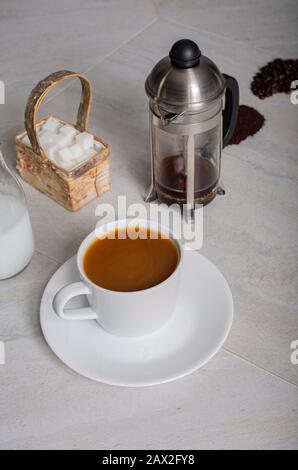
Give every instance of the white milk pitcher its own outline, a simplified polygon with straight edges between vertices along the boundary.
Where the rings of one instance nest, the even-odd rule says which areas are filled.
[[[32,257],[34,250],[34,240],[24,192],[20,184],[7,166],[0,149],[0,280],[6,279],[12,277],[26,267],[29,263]]]

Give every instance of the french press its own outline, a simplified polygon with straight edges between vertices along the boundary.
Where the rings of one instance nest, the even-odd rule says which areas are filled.
[[[149,98],[151,158],[151,184],[149,192],[145,199],[148,202],[157,199],[166,203],[188,204],[189,210],[193,209],[195,204],[208,204],[218,193],[225,193],[219,185],[222,148],[227,145],[234,132],[237,119],[239,100],[239,89],[236,79],[220,72],[215,63],[202,54],[197,44],[191,40],[183,39],[174,44],[169,54],[157,63],[147,78],[145,85],[146,92]]]

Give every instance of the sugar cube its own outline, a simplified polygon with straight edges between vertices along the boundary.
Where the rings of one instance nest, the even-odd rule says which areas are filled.
[[[77,144],[80,145],[83,150],[86,150],[92,148],[94,144],[94,136],[86,132],[83,132],[76,135],[75,139]]]
[[[43,149],[47,156],[52,160],[54,160],[56,152],[57,152],[58,148],[58,146],[51,142],[50,144],[50,142],[43,145]]]
[[[76,129],[72,126],[67,124],[60,126],[59,133],[60,133],[70,137],[74,137],[77,133]]]
[[[39,136],[39,139],[42,145],[46,144],[47,143],[52,142],[55,137],[55,134],[51,132],[47,131],[42,131]]]
[[[95,140],[94,143],[94,148],[98,153],[101,149],[102,151],[103,145],[101,143]]]
[[[25,136],[24,134],[22,138],[21,137],[22,143],[23,141],[26,145],[31,146],[31,144],[28,136],[26,132]]]
[[[68,162],[63,165],[63,168],[68,171],[70,171],[76,167],[78,165],[72,160]]]
[[[59,149],[56,156],[56,160],[58,164],[64,167],[66,165],[70,162],[73,157],[71,151],[69,150],[70,149],[66,147],[62,149]]]
[[[85,150],[84,155],[86,158],[87,159],[88,159],[96,155],[97,153],[98,152],[94,149],[92,148],[88,148],[90,149]]]
[[[56,136],[56,141],[60,148],[62,148],[73,144],[74,142],[73,136],[58,133]]]
[[[75,143],[76,144],[74,144],[69,147],[74,159],[75,159],[79,158],[82,154],[82,150],[81,146]]]
[[[78,164],[86,161],[95,155],[96,155],[97,152],[93,149],[86,149],[77,160]]]
[[[43,131],[50,131],[56,133],[61,126],[60,122],[58,120],[51,118],[49,118],[43,123],[42,128]]]

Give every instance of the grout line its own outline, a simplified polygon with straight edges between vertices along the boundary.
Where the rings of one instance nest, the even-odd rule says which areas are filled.
[[[57,259],[53,257],[52,257],[45,253],[37,249],[36,250],[35,248],[34,253],[36,253],[47,258],[51,261],[56,262],[54,263],[58,263],[61,261]]]
[[[297,388],[298,388],[298,384],[295,383],[265,368],[261,366],[241,355],[225,347],[221,348],[226,352],[227,352],[238,358],[255,367],[260,370],[260,371],[265,372],[274,377],[279,379],[284,382]]]
[[[235,353],[227,348],[223,347],[222,350],[232,355],[253,366],[258,369],[262,372],[264,372],[275,378],[280,380],[288,385],[295,386],[293,387],[298,388],[297,384],[284,378],[279,375],[272,372],[260,366],[253,362],[248,360],[244,357],[236,353]],[[40,331],[27,334],[20,334],[10,338],[3,340],[7,343],[24,339],[30,338],[34,339],[34,338],[38,339],[39,338],[44,337],[42,333],[41,328]],[[63,360],[61,362],[64,364]],[[0,334],[0,338],[2,337]],[[50,347],[49,349],[52,351]]]
[[[38,312],[38,320],[36,332],[30,332],[27,334],[17,334],[14,336],[9,337],[5,339],[5,335],[0,335],[0,339],[5,342],[3,343],[9,344],[14,343],[12,342],[17,341],[29,339],[37,339],[42,338],[46,341],[42,332],[40,324],[39,315],[39,310]],[[50,347],[48,348],[52,351]]]
[[[236,39],[230,36],[223,35],[209,30],[204,29],[198,26],[197,27],[190,25],[171,19],[161,17],[160,19],[174,26],[181,26],[188,29],[192,30],[198,33],[202,32],[204,34],[210,35],[212,39],[212,37],[224,40],[233,41],[237,42],[241,46],[250,48],[260,52],[267,52],[268,55],[273,57],[274,53],[269,49],[249,43],[249,41],[245,41],[240,39]],[[295,44],[298,41],[294,41]]]
[[[159,18],[157,17],[145,26],[145,27],[134,34],[118,46],[113,49],[110,53],[103,57],[97,62],[92,65],[91,65],[80,73],[85,74],[93,70],[99,65],[116,53],[119,50],[145,31],[150,27],[156,22],[157,22]],[[56,97],[71,86],[72,86],[72,83],[69,83],[63,87],[62,88],[47,99],[45,99],[44,103],[46,104],[53,100]]]
[[[224,39],[233,40],[233,38],[231,38],[228,36],[222,35],[202,28],[198,26],[197,27],[183,23],[184,22],[179,22],[172,19],[166,18],[161,17],[161,20],[166,22],[174,26],[181,26],[187,29],[189,29],[197,32],[197,33],[201,32],[204,34],[208,34],[215,37],[220,39]]]

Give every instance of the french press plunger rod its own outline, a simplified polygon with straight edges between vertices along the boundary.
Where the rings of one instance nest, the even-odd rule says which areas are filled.
[[[220,72],[215,63],[202,54],[197,44],[191,40],[183,39],[174,44],[169,54],[157,63],[147,78],[145,85],[146,92],[149,98],[150,120],[151,174],[151,184],[149,192],[145,199],[148,203],[156,199],[168,203],[188,204],[188,209],[193,209],[195,204],[208,204],[217,194],[222,192],[219,184],[222,147],[227,145],[234,132],[237,119],[239,100],[239,89],[236,79]]]

